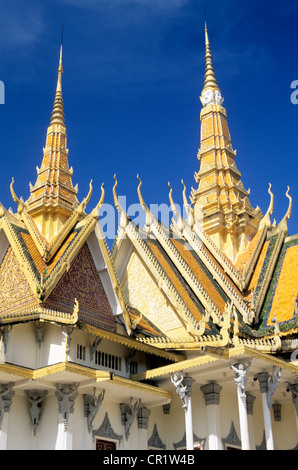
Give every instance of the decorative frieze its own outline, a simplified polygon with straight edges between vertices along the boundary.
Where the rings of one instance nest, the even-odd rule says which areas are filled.
[[[160,437],[158,432],[156,423],[155,422],[152,434],[149,440],[148,441],[148,447],[154,449],[161,449],[165,450],[166,448],[166,446],[162,441]]]
[[[110,422],[109,417],[107,412],[106,412],[102,423],[100,427],[96,430],[92,431],[93,436],[110,439],[114,441],[119,441],[119,443],[122,439],[122,435],[120,435],[116,434]]]

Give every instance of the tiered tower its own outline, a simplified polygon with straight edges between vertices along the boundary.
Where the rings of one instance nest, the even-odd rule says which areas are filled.
[[[191,193],[197,220],[201,220],[204,230],[213,240],[221,251],[234,261],[238,253],[245,251],[250,240],[256,232],[262,215],[259,208],[253,209],[249,201],[249,191],[245,190],[241,180],[241,174],[236,167],[235,160],[236,153],[233,149],[227,121],[227,115],[223,103],[223,98],[214,72],[206,22],[205,25],[205,60],[206,66],[204,86],[200,97],[203,107],[201,111],[201,142],[198,157],[200,164],[200,171],[194,175],[198,188]]]
[[[30,196],[27,202],[27,211],[34,221],[41,235],[45,237],[48,242],[57,235],[59,231],[78,205],[77,194],[77,188],[73,188],[72,179],[73,170],[68,165],[68,155],[66,129],[65,125],[62,92],[62,75],[63,71],[62,60],[62,46],[61,44],[56,92],[50,124],[47,131],[45,148],[43,150],[44,153],[41,167],[37,169],[37,179],[34,186],[30,185]]]

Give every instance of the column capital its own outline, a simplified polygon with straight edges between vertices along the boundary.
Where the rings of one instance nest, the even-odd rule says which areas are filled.
[[[211,405],[219,405],[220,397],[220,393],[222,389],[222,387],[216,383],[210,383],[205,385],[201,386],[201,389],[204,395],[205,402],[206,406]]]
[[[261,372],[257,374],[256,374],[254,378],[254,380],[258,380],[259,382],[260,389],[261,393],[267,393],[268,391],[268,381],[270,377],[269,373],[267,372]]]
[[[187,397],[191,397],[192,391],[192,385],[195,381],[192,377],[186,376],[185,376],[183,380],[183,385],[187,387],[186,391],[186,395]]]

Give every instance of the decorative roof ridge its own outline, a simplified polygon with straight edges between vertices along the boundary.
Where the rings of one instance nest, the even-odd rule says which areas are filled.
[[[140,236],[135,226],[131,223],[129,223],[126,228],[126,233],[130,239],[148,268],[153,274],[160,289],[168,299],[174,307],[186,329],[189,334],[195,337],[201,330],[201,325],[195,318],[174,286],[166,273],[148,246]]]
[[[183,235],[186,240],[191,246],[202,261],[206,264],[208,264],[208,269],[217,280],[226,293],[230,296],[241,312],[247,322],[251,322],[249,318],[250,314],[249,310],[244,300],[237,292],[230,283],[228,283],[225,277],[209,255],[205,245],[193,229],[194,225],[196,224],[194,220],[193,210],[188,203],[185,192],[185,186],[182,180],[183,188],[183,198],[188,216],[187,222],[185,221],[176,209],[170,191],[170,198],[173,212],[175,208],[175,214],[179,221],[179,227],[183,230]],[[236,284],[237,288],[241,287]],[[232,278],[231,282],[235,282]],[[197,242],[199,238],[200,242]],[[243,284],[241,286],[243,289]]]
[[[159,225],[154,221],[152,225],[154,235],[157,235],[158,240],[161,245],[165,250],[168,255],[174,263],[184,277],[184,278],[198,298],[203,304],[207,311],[210,311],[214,322],[220,325],[222,322],[222,315],[220,311],[204,288],[199,281],[196,276],[170,239],[167,235],[166,236]]]
[[[188,333],[193,336],[197,336],[197,332],[201,330],[200,325],[195,319],[189,309],[172,283],[164,270],[155,256],[139,234],[139,231],[133,221],[131,221],[122,207],[119,201],[116,190],[118,183],[116,176],[114,174],[115,183],[113,190],[114,203],[116,208],[120,214],[120,226],[122,231],[126,234],[146,265],[152,273],[161,290],[174,307],[180,319],[185,326]]]
[[[207,266],[210,272],[217,281],[222,288],[230,298],[238,309],[242,316],[245,322],[251,323],[250,312],[248,307],[244,300],[227,280],[221,271],[208,254],[203,244],[198,242],[196,233],[192,232],[186,227],[184,231],[185,236],[187,241],[198,256]]]
[[[183,276],[185,280],[208,312],[210,312],[215,323],[220,324],[222,323],[222,315],[218,308],[212,300],[197,278],[195,274],[179,252],[168,236],[164,231],[161,224],[158,220],[151,212],[145,204],[142,197],[140,188],[141,182],[138,188],[138,191],[140,202],[145,209],[147,214],[148,214],[147,219],[149,225],[147,225],[149,231],[151,231],[174,264]],[[171,202],[172,210],[176,210],[172,200]],[[171,195],[172,188],[170,192]]]

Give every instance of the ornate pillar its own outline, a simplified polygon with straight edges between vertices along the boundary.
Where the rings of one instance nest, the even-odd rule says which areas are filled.
[[[180,398],[182,402],[182,406],[184,410],[185,414],[186,443],[186,450],[193,450],[193,436],[192,413],[191,395],[192,389],[192,385],[195,380],[187,376],[185,377],[181,374],[180,378],[178,378],[178,374],[174,373],[171,377],[171,380],[175,387],[176,391]]]
[[[254,429],[253,413],[254,401],[257,398],[249,393],[246,393],[246,404],[247,412],[249,436],[250,448],[251,450],[255,450],[256,448],[255,438]]]
[[[266,441],[266,446],[267,450],[274,450],[274,446],[271,420],[270,411],[272,400],[273,393],[274,393],[280,380],[280,369],[274,366],[272,376],[267,372],[263,372],[259,373],[255,376],[255,380],[258,380],[262,397],[263,412],[264,418],[265,431]]]
[[[148,427],[149,419],[151,412],[152,411],[145,407],[140,407],[137,414],[138,429],[139,449],[142,450],[147,450],[148,448]]]
[[[9,383],[7,384],[0,384],[0,450],[6,450],[7,446],[7,438],[8,418],[8,414],[10,410],[12,399],[15,393],[12,389],[14,383]]]
[[[221,430],[220,425],[220,415],[219,410],[220,394],[222,387],[215,383],[211,383],[200,387],[204,395],[205,403],[207,410],[207,416],[208,438],[208,450],[222,450]]]
[[[295,410],[296,423],[297,431],[297,437],[298,435],[298,383],[296,383],[290,384],[288,381],[287,391],[290,392],[291,392],[293,404],[294,404]]]
[[[57,391],[55,392],[58,402],[59,419],[58,424],[58,429],[56,445],[56,450],[72,450],[72,415],[74,411],[74,405],[75,399],[78,394],[78,383],[72,384],[57,384]]]
[[[234,364],[230,363],[230,365],[235,374],[235,380],[237,387],[238,406],[239,414],[240,425],[241,441],[242,450],[249,450],[250,448],[249,440],[248,423],[247,410],[246,399],[246,395],[245,388],[246,390],[247,379],[246,375],[251,363],[248,363],[246,366],[244,363],[240,363]]]

